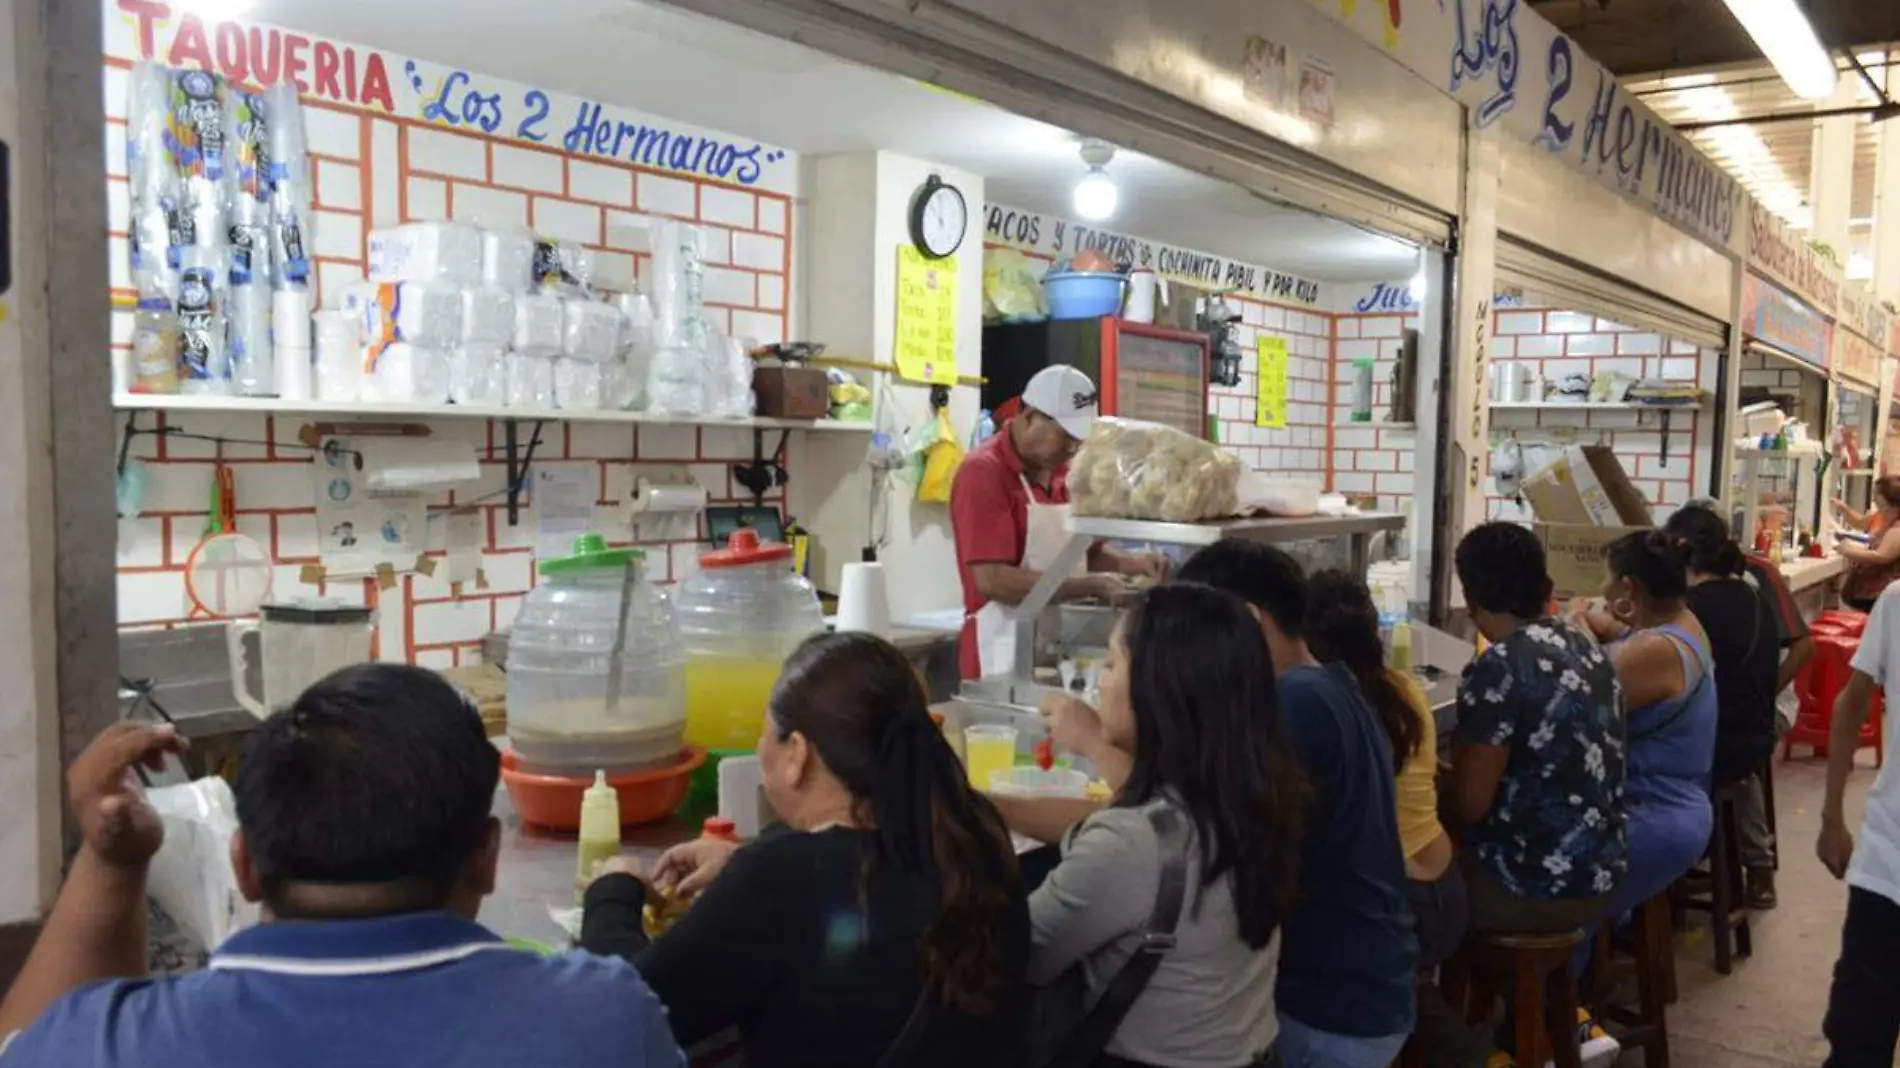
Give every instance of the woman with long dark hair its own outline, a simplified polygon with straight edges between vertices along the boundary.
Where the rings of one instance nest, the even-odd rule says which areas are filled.
[[[1208,587],[1178,582],[1149,591],[1118,623],[1100,677],[1100,727],[1104,740],[1131,758],[1111,806],[1088,817],[1066,838],[1061,861],[1030,899],[1032,930],[1030,982],[1045,985],[1079,963],[1092,1002],[1138,949],[1154,910],[1164,863],[1164,841],[1154,828],[1155,810],[1171,811],[1185,826],[1186,892],[1172,947],[1107,1042],[1106,1057],[1151,1066],[1253,1064],[1269,1052],[1277,1032],[1274,999],[1280,927],[1296,898],[1304,785],[1279,712],[1272,664],[1262,647],[1259,627],[1243,601]]]
[[[1306,639],[1314,656],[1324,663],[1337,663],[1352,673],[1391,745],[1397,788],[1397,816],[1419,946],[1419,969],[1425,972],[1437,967],[1459,947],[1466,926],[1467,904],[1462,880],[1453,864],[1454,847],[1438,816],[1436,725],[1423,691],[1411,675],[1387,669],[1376,607],[1364,582],[1341,570],[1315,572],[1309,581]]]
[[[768,800],[793,833],[770,836],[743,847],[704,839],[671,849],[656,865],[655,881],[691,899],[692,905],[666,934],[648,945],[639,920],[648,892],[630,863],[597,878],[587,891],[581,945],[589,950],[628,957],[667,1007],[676,1039],[685,1047],[736,1026],[752,1068],[788,1065],[849,1066],[1015,1064],[1020,1055],[1028,919],[1007,830],[993,807],[968,787],[964,771],[928,715],[925,691],[907,659],[889,643],[867,634],[844,633],[812,637],[791,654],[770,699],[759,753]]]
[[[1779,687],[1780,644],[1775,612],[1766,598],[1746,580],[1746,561],[1726,522],[1705,508],[1683,507],[1670,516],[1663,530],[1689,553],[1687,603],[1708,636],[1713,660],[1718,712],[1712,779],[1715,789],[1743,782],[1738,810],[1742,861],[1747,873],[1746,899],[1752,908],[1772,907],[1775,902],[1772,840],[1768,837],[1760,778],[1777,740],[1775,700]]]

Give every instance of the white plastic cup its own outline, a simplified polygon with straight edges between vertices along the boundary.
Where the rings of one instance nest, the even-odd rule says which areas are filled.
[[[891,627],[889,600],[885,573],[881,563],[847,563],[843,566],[835,628],[839,632],[854,631],[888,637]]]
[[[979,790],[989,790],[994,775],[998,772],[1008,772],[1015,764],[1018,733],[1014,727],[997,724],[977,724],[964,728],[966,769],[972,786]]]
[[[275,354],[275,367],[277,395],[284,400],[301,401],[313,400],[314,393],[314,351],[309,348],[279,348]]]

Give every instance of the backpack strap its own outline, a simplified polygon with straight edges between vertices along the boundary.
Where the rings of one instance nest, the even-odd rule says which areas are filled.
[[[1170,805],[1151,805],[1144,812],[1157,837],[1161,868],[1153,913],[1141,933],[1140,944],[1089,1009],[1080,1027],[1069,1037],[1047,1068],[1083,1068],[1097,1059],[1176,941],[1174,935],[1184,908],[1187,881],[1186,828],[1183,816]]]

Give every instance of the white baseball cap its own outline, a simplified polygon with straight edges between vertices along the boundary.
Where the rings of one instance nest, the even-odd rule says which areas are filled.
[[[1046,367],[1031,378],[1022,393],[1022,404],[1055,420],[1070,437],[1079,440],[1084,439],[1099,416],[1099,396],[1095,383],[1084,373],[1072,366],[1058,364]]]

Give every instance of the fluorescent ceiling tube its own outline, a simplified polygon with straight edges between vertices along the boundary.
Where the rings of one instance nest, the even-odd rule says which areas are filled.
[[[1827,99],[1835,90],[1838,74],[1833,59],[1820,42],[1811,24],[1794,0],[1725,0],[1730,10],[1791,90],[1799,97],[1813,101]]]

